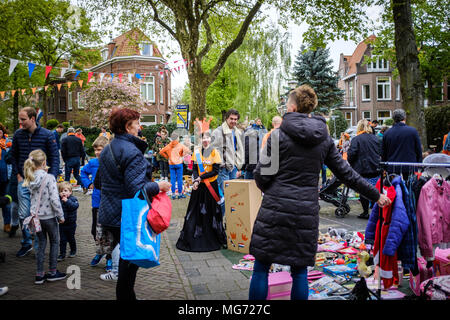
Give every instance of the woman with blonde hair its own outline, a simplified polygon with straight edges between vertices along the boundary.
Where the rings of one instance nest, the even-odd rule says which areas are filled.
[[[361,119],[357,125],[357,135],[352,140],[348,152],[348,161],[352,168],[357,172],[368,182],[375,187],[379,174],[379,163],[381,160],[381,155],[380,142],[378,137],[372,134],[372,129],[369,123],[366,119]],[[369,217],[369,200],[360,194],[360,200],[363,210],[363,211],[357,218],[368,219]]]
[[[35,280],[35,284],[42,284],[46,281],[54,281],[64,279],[67,275],[56,270],[59,245],[59,232],[58,223],[64,223],[64,217],[55,177],[51,174],[47,173],[48,168],[46,164],[47,156],[41,149],[36,149],[30,153],[28,158],[24,164],[24,179],[23,186],[28,187],[30,191],[31,199],[31,206],[30,208],[31,216],[36,216],[40,221],[41,231],[35,232],[39,242],[38,251],[36,257],[37,268]],[[49,273],[45,275],[43,267],[47,238],[48,237],[50,242],[49,261]]]

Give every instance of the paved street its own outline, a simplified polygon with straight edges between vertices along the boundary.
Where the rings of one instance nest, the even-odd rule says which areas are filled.
[[[221,251],[202,253],[191,253],[180,251],[174,247],[181,229],[188,199],[173,201],[173,214],[170,228],[162,234],[160,266],[150,269],[139,269],[136,281],[135,289],[138,299],[149,300],[236,300],[248,298],[249,278],[242,272],[231,268],[233,264]],[[98,277],[104,272],[104,260],[96,267],[88,266],[95,253],[95,244],[90,233],[91,217],[90,197],[79,192],[73,194],[79,199],[80,205],[78,216],[76,236],[78,249],[77,256],[58,263],[58,270],[65,272],[70,265],[77,265],[81,271],[81,289],[69,289],[65,280],[51,283],[47,282],[43,285],[34,285],[34,278],[36,265],[34,251],[22,258],[18,258],[14,255],[19,250],[21,237],[19,233],[13,238],[9,238],[5,232],[0,232],[0,251],[6,251],[6,263],[0,263],[0,286],[9,286],[9,292],[0,298],[0,300],[21,300],[25,299],[60,300],[115,300],[115,282],[105,282]],[[351,203],[352,212],[343,219],[339,219],[334,216],[334,206],[321,202],[320,230],[324,233],[329,226],[354,230],[364,230],[366,221],[355,218],[360,212],[360,204],[356,200]],[[48,266],[48,253],[44,267]]]

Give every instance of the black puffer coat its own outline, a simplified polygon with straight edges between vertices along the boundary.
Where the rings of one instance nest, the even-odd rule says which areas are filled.
[[[350,167],[346,161],[342,159],[328,133],[326,122],[323,117],[292,112],[285,115],[280,128],[273,131],[261,155],[260,160],[254,172],[256,184],[264,193],[263,201],[255,222],[250,247],[250,253],[259,261],[300,267],[314,265],[317,246],[319,221],[318,186],[319,175],[323,162],[343,182],[369,199],[376,202],[379,198],[379,192]],[[274,146],[279,138],[279,152],[274,152]],[[277,166],[277,155],[279,155],[279,166]],[[270,171],[269,166],[276,169]]]
[[[375,177],[380,174],[379,164],[381,160],[381,145],[378,137],[372,134],[368,133],[363,133],[352,138],[351,142],[350,147],[347,153],[348,155],[348,161],[354,170],[364,177],[371,178]]]

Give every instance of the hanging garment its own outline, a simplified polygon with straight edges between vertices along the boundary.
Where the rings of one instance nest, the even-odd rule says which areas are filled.
[[[373,253],[374,257],[374,263],[380,267],[380,274],[385,288],[389,288],[394,284],[398,284],[399,280],[398,273],[397,254],[397,250],[409,225],[409,222],[405,207],[403,203],[401,185],[400,187],[401,177],[398,176],[392,180],[392,186],[388,187],[384,187],[384,192],[392,202],[391,205],[382,208],[382,217],[381,234],[380,229],[379,208],[377,204],[373,208],[366,230],[366,239],[371,239],[374,243]],[[378,190],[381,182],[378,181],[376,186]]]
[[[415,209],[413,203],[413,198],[412,198],[405,182],[402,180],[400,184],[402,190],[403,198],[403,202],[405,206],[407,215],[408,217],[409,225],[405,233],[403,238],[397,251],[398,258],[402,263],[403,268],[406,270],[414,270],[417,262],[416,255],[417,257],[417,223]]]
[[[438,244],[442,244],[443,247],[447,247],[450,242],[450,185],[447,181],[443,180],[440,186],[436,178],[431,178],[422,188],[417,206],[418,240],[419,246],[422,256],[429,258],[434,257],[434,250]]]

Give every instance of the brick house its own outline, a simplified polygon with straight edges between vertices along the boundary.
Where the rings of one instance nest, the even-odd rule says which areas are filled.
[[[338,74],[339,76],[338,87],[345,92],[343,105],[339,108],[344,114],[349,126],[355,126],[359,120],[363,119],[374,120],[376,119],[382,124],[384,120],[391,118],[393,110],[403,107],[401,98],[399,77],[393,77],[392,70],[389,61],[380,58],[372,62],[366,62],[367,57],[372,57],[371,52],[372,50],[368,42],[374,40],[375,36],[373,35],[358,44],[352,55],[345,55],[341,53],[340,57]],[[436,105],[448,103],[450,99],[450,87],[448,81],[444,79],[439,86],[441,93],[435,103]],[[428,101],[425,97],[424,104],[425,109],[429,104]],[[427,89],[427,83],[425,80],[425,89]]]
[[[145,102],[146,109],[141,116],[141,125],[166,124],[171,116],[171,82],[170,73],[161,77],[159,72],[164,70],[166,61],[154,43],[139,29],[135,28],[113,39],[106,45],[100,48],[101,62],[94,66],[90,66],[82,72],[93,72],[96,79],[102,73],[108,76],[113,73],[116,81],[118,74],[123,74],[122,81],[129,81],[128,74],[133,75],[130,78],[133,83],[139,83],[141,95]],[[86,126],[90,125],[89,116],[80,117],[79,110],[84,110],[84,101],[80,95],[82,90],[75,80],[76,70],[69,69],[62,78],[57,78],[52,81],[52,85],[59,83],[73,82],[72,87],[68,90],[67,85],[62,85],[59,90],[54,90],[53,96],[49,98],[47,105],[48,119],[55,118],[61,123],[65,121]],[[142,78],[138,80],[134,74],[140,74]],[[110,81],[110,78],[106,78],[102,81]]]
[[[378,59],[372,62],[366,62],[366,57],[371,57],[371,47],[367,42],[376,38],[372,35],[367,39],[358,44],[352,55],[345,55],[341,53],[340,57],[338,74],[339,76],[338,87],[344,91],[344,104],[339,108],[343,113],[350,127],[355,126],[359,120],[364,119],[373,120],[377,119],[381,123],[385,120],[391,118],[393,109],[402,108],[399,78],[392,75],[392,69],[389,62],[383,59]]]

